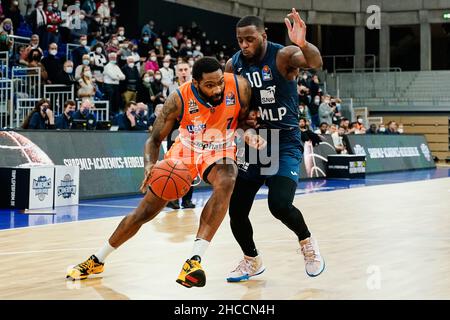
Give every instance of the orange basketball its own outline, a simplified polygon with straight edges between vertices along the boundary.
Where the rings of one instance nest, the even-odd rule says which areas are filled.
[[[151,190],[155,195],[164,200],[169,201],[175,200],[183,197],[189,190],[193,180],[188,169],[181,161],[174,159],[166,159],[156,163],[152,169],[149,184]]]

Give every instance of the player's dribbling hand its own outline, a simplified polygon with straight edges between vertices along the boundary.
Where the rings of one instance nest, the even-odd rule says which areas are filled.
[[[259,135],[247,131],[245,134],[245,141],[249,146],[258,150],[262,150],[263,149],[267,146],[267,142],[264,138]]]
[[[247,118],[246,123],[246,124],[252,128],[256,129],[259,128],[258,120],[260,117],[260,112],[258,111],[250,111]]]
[[[142,182],[140,187],[140,191],[144,194],[146,193],[148,185],[148,182],[150,178],[152,169],[154,165],[153,163],[150,163],[146,165],[144,174],[144,178]]]

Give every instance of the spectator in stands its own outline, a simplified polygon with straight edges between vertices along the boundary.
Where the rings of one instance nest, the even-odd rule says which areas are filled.
[[[103,74],[104,80],[104,90],[106,98],[109,100],[110,116],[112,117],[119,112],[121,100],[120,95],[120,82],[125,80],[126,77],[117,64],[117,57],[116,53],[111,53],[108,55],[109,63],[105,66]]]
[[[42,50],[39,46],[39,37],[37,34],[33,34],[31,37],[30,43],[25,49],[22,53],[20,57],[20,64],[26,66],[29,64],[30,60],[28,60],[29,56],[29,52],[30,53],[32,49],[36,49],[40,50],[41,54],[41,56],[43,55],[43,51]]]
[[[108,0],[104,0],[98,8],[97,11],[99,15],[103,18],[109,18],[111,17],[110,10],[109,2]]]
[[[333,114],[334,116],[336,110],[336,106],[332,105],[331,98],[329,95],[325,95],[323,102],[319,107],[318,113],[319,115],[320,122],[324,122],[330,125],[333,123]]]
[[[109,18],[103,18],[102,26],[100,28],[100,35],[99,40],[104,43],[106,43],[110,40],[112,33],[111,29],[110,20]]]
[[[179,57],[186,58],[189,56],[193,56],[193,48],[192,41],[191,39],[187,39],[185,44],[180,47],[179,53]]]
[[[155,71],[159,70],[159,66],[158,64],[156,52],[153,50],[152,49],[149,53],[149,56],[147,61],[145,62],[144,67],[144,72],[146,72],[151,71],[149,70]]]
[[[56,43],[52,43],[49,45],[48,56],[42,59],[42,63],[44,66],[48,74],[48,78],[47,83],[50,84],[56,83],[57,79],[60,78],[60,73],[62,72],[63,68],[63,64],[61,60],[57,55],[58,55],[58,46]]]
[[[311,122],[313,127],[315,128],[320,125],[318,124],[320,123],[318,110],[321,103],[321,97],[317,95],[316,95],[309,106],[308,105],[309,113],[311,118]]]
[[[42,62],[42,54],[41,50],[37,49],[32,49],[29,53],[27,60],[28,61],[29,61],[27,66],[30,68],[40,68],[41,78],[42,83],[46,83],[48,79],[48,74],[46,69]]]
[[[137,109],[137,105],[135,101],[131,101],[125,104],[124,112],[119,114],[115,117],[113,121],[113,125],[119,126],[119,130],[133,131],[138,130],[148,130],[147,120],[144,123],[145,110],[142,115],[142,119],[139,114],[138,116]]]
[[[4,8],[4,13],[5,17],[11,19],[12,23],[13,26],[17,29],[19,29],[22,16],[21,15],[19,6],[19,2],[16,0],[12,1],[10,1],[10,6],[6,5]]]
[[[73,116],[72,120],[85,120],[87,123],[87,129],[94,129],[96,126],[97,120],[95,116],[91,111],[93,107],[93,105],[90,99],[87,99],[82,102],[80,107],[79,110],[74,113]]]
[[[160,70],[159,70],[155,72],[155,80],[152,84],[152,89],[155,95],[155,99],[154,104],[158,105],[156,104],[164,103],[166,99],[166,97],[163,93],[163,92],[165,89],[165,88],[161,81],[162,79],[162,75]]]
[[[155,122],[157,117],[162,113],[163,105],[164,104],[159,104],[157,105],[156,106],[154,112],[149,118],[148,122],[149,128],[149,132],[151,133],[153,129],[154,122]]]
[[[204,55],[201,50],[201,45],[200,43],[196,43],[195,48],[193,52],[193,58],[200,58],[204,56]]]
[[[97,10],[96,5],[94,0],[85,0],[81,7],[81,9],[85,12],[87,17],[91,18],[95,14]]]
[[[32,29],[33,33],[38,35],[40,39],[43,48],[47,47],[48,43],[47,36],[47,16],[44,10],[44,2],[42,1],[37,1],[35,6],[35,10],[32,11],[29,17],[30,24],[32,25]]]
[[[366,134],[376,134],[378,133],[377,126],[376,124],[371,124],[369,128],[366,132]]]
[[[350,124],[350,120],[344,117],[340,119],[339,127],[345,128],[344,129],[346,133],[349,129]]]
[[[64,63],[64,72],[61,72],[59,77],[56,82],[56,84],[62,84],[68,86],[76,85],[78,82],[78,78],[77,80],[73,73],[74,69],[73,66],[73,62],[67,59]]]
[[[300,118],[304,118],[309,120],[311,119],[308,107],[304,104],[306,103],[301,102],[299,106],[299,116]]]
[[[22,125],[22,129],[32,129],[36,130],[49,129],[55,129],[55,121],[53,112],[51,108],[50,103],[47,99],[41,99],[36,105],[32,112],[27,116]]]
[[[154,82],[154,70],[150,70],[146,72],[142,76],[141,80],[139,88],[138,86],[137,100],[142,102],[146,104],[153,111],[153,107],[156,97],[155,93],[153,91],[152,85]]]
[[[135,65],[134,58],[130,56],[127,59],[127,63],[122,69],[123,74],[125,75],[125,79],[122,83],[123,87],[123,97],[125,104],[131,101],[135,101],[137,96],[137,91],[140,84],[140,73]]]
[[[77,94],[78,98],[79,98],[83,100],[89,99],[87,100],[93,100],[96,93],[96,87],[94,83],[90,66],[83,65],[81,72],[81,77],[79,81],[78,80],[79,86],[78,92]]]
[[[380,134],[384,134],[386,131],[385,126],[382,122],[379,126],[377,133]]]
[[[166,46],[166,48],[165,52],[166,56],[174,57],[174,58],[178,57],[178,52],[177,48],[173,45],[173,43],[169,41]]]
[[[299,125],[300,131],[304,132],[308,130],[309,130],[309,128],[307,124],[307,120],[304,118],[300,118],[299,123]]]
[[[7,18],[0,24],[0,51],[5,51],[9,52],[9,55],[12,56],[13,52],[13,47],[14,43],[13,38],[9,37],[14,34],[13,27],[11,19]]]
[[[343,137],[345,134],[345,129],[341,127],[339,127],[337,132],[333,133],[332,135],[333,143],[337,153],[340,154],[346,154],[347,152],[346,148],[345,147]]]
[[[124,44],[126,42],[128,43],[129,40],[127,38],[125,34],[125,28],[122,26],[118,28],[117,35],[118,35],[117,39],[119,40],[119,44]]]
[[[103,44],[100,42],[93,46],[93,47],[90,53],[89,54],[91,65],[91,70],[93,71],[94,79],[95,77],[97,83],[99,83],[103,84],[104,80],[103,79],[103,74],[104,68],[106,65],[108,61],[105,55],[105,50],[104,52]]]
[[[367,130],[364,125],[364,120],[362,116],[358,116],[355,125],[356,129],[355,134],[365,134]]]
[[[89,34],[88,35],[88,43],[92,45],[98,44],[96,43],[101,40],[100,39],[101,35],[102,19],[101,17],[97,12],[93,17],[89,25],[88,26],[88,30]]]
[[[106,45],[106,52],[109,53],[113,52],[115,53],[119,53],[120,49],[121,49],[119,43],[119,39],[118,41],[117,35],[112,35],[109,42]]]
[[[117,20],[115,17],[111,17],[111,31],[113,34],[117,34],[118,33],[118,29]]]
[[[90,51],[90,48],[88,47],[88,43],[86,34],[84,34],[80,36],[79,40],[80,46],[76,48],[72,51],[72,58],[74,65],[75,69],[76,68],[83,63],[83,56],[88,55],[89,55]]]
[[[316,130],[315,133],[318,134],[322,135],[329,134],[331,133],[328,131],[329,126],[328,123],[324,122],[323,122],[319,125],[319,129]]]
[[[112,0],[110,3],[110,13],[111,17],[117,18],[116,19],[120,17],[120,14],[118,9],[114,0]]]
[[[81,45],[81,37],[85,36],[87,35],[89,31],[87,22],[85,18],[85,13],[82,9],[80,12],[79,19],[78,23],[73,25],[71,29],[71,35],[73,44],[74,43],[80,43]],[[86,46],[87,44],[87,38],[86,36],[86,42]]]
[[[138,102],[137,105],[136,111],[137,117],[137,126],[142,129],[140,130],[148,130],[149,128],[149,122],[148,124],[149,116],[149,110],[148,105],[142,102]]]
[[[62,18],[59,10],[58,9],[58,1],[54,1],[53,3],[49,2],[48,2],[47,6],[47,10],[45,12],[47,19],[47,32],[48,42],[51,43],[59,43],[60,36],[59,31],[59,26],[63,23]]]
[[[82,57],[82,63],[76,67],[75,72],[75,78],[77,81],[81,79],[81,73],[84,66],[90,66],[91,62],[89,54],[84,54]]]
[[[308,84],[309,92],[311,97],[315,97],[315,96],[319,95],[320,87],[319,85],[320,83],[319,79],[317,74],[313,74],[311,80]]]
[[[335,124],[331,124],[333,125],[330,125],[328,130],[330,135],[331,134],[332,134],[338,131],[338,126]]]
[[[155,25],[154,21],[150,20],[147,24],[143,26],[141,33],[141,35],[148,34],[150,37],[150,41],[154,40],[159,37],[155,31]]]
[[[164,87],[168,88],[170,84],[174,81],[175,74],[174,70],[170,67],[171,61],[171,57],[168,55],[166,55],[163,60],[163,67],[159,70],[161,73],[162,77],[161,82],[164,86]]]
[[[392,135],[396,135],[401,134],[398,131],[397,123],[395,121],[391,121],[388,123],[388,127],[387,130],[383,133],[385,134]]]
[[[119,58],[120,56],[119,67],[123,68],[122,67],[127,63],[128,56],[129,58],[132,54],[133,43],[127,40],[127,41],[121,44],[120,45],[120,50],[118,53]]]
[[[74,115],[76,110],[76,102],[70,100],[64,103],[64,112],[56,117],[55,120],[56,129],[60,130],[64,130],[71,129],[72,121]]]
[[[138,44],[138,53],[142,58],[148,57],[150,51],[154,49],[154,46],[153,42],[150,41],[150,37],[149,34],[143,34]]]
[[[157,38],[154,43],[155,51],[156,54],[159,62],[160,61],[164,58],[164,56],[165,53],[161,38]]]

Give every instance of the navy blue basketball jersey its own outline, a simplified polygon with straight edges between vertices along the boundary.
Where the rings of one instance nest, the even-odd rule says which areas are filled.
[[[268,42],[265,56],[259,63],[250,65],[245,61],[240,50],[232,58],[232,62],[233,72],[240,75],[249,80],[252,88],[252,96],[251,107],[260,109],[262,121],[260,126],[271,129],[285,129],[292,130],[298,128],[299,118],[299,111],[298,107],[299,101],[297,90],[297,82],[286,80],[278,70],[276,64],[276,58],[278,51],[284,47],[279,44]]]

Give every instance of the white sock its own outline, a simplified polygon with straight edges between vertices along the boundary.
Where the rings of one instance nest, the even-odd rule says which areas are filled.
[[[192,252],[191,257],[196,256],[196,255],[202,258],[204,255],[210,243],[211,242],[201,239],[197,238],[194,242],[194,244]]]
[[[105,259],[114,251],[115,251],[115,247],[114,249],[109,243],[109,241],[108,240],[105,244],[95,255],[99,261],[99,262],[104,263]]]

